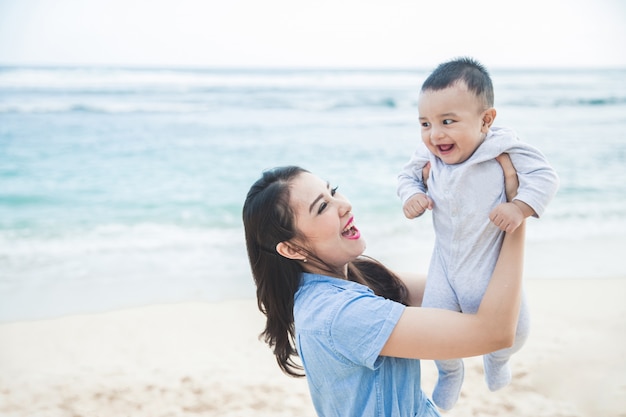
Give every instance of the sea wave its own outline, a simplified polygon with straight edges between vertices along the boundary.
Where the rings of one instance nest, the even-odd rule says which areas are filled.
[[[209,69],[199,70],[170,69],[86,68],[16,68],[0,67],[0,88],[15,89],[76,90],[129,88],[143,90],[147,88],[191,88],[230,87],[261,88],[267,87],[278,88],[331,88],[342,87],[375,88],[379,86],[390,86],[400,88],[418,87],[426,73],[419,70],[282,70]]]
[[[113,114],[154,113],[183,113],[196,112],[202,110],[197,106],[171,105],[160,103],[127,104],[123,103],[100,103],[98,104],[84,103],[6,103],[0,105],[0,114],[51,114],[74,113]]]
[[[153,223],[141,223],[129,225],[118,223],[110,223],[87,229],[67,227],[62,231],[58,230],[53,232],[40,230],[35,233],[12,230],[0,230],[0,252],[6,256],[29,256],[35,253],[51,255],[77,255],[104,251],[155,250],[160,248],[201,246],[215,248],[221,245],[228,246],[241,241],[242,236],[238,228],[195,228]]]
[[[292,110],[310,112],[326,112],[352,110],[382,109],[417,112],[417,96],[411,92],[403,94],[391,94],[383,92],[341,92],[321,94],[317,91],[291,92],[284,94],[240,91],[236,94],[217,94],[177,96],[164,96],[146,99],[146,96],[137,96],[97,97],[92,100],[88,99],[68,100],[68,97],[47,97],[38,99],[14,97],[10,100],[0,100],[0,114],[46,114],[79,113],[106,114],[161,113],[180,114],[209,112],[218,110],[239,109],[264,110]],[[498,107],[554,108],[567,107],[615,107],[626,106],[626,96],[607,96],[605,97],[553,97],[546,99],[525,97],[498,101]]]
[[[239,109],[243,108],[265,110],[279,109],[320,112],[351,109],[379,108],[384,109],[416,109],[417,105],[415,99],[382,95],[370,95],[366,97],[344,96],[333,96],[296,99],[284,97],[246,97],[244,93],[230,97],[208,97],[188,101],[160,100],[125,102],[126,97],[119,100],[90,102],[62,102],[51,100],[12,102],[0,103],[0,114],[47,114],[70,113],[117,114],[148,113],[170,113],[174,114],[197,113],[234,108]]]
[[[0,68],[0,114],[19,113],[27,114],[64,113],[122,114],[131,113],[180,113],[203,112],[232,108],[251,109],[280,109],[323,112],[373,108],[416,111],[420,85],[429,72],[424,70],[240,70],[192,69],[57,68]],[[497,72],[496,97],[497,105],[533,108],[583,107],[613,107],[626,105],[626,90],[621,82],[625,73],[620,71],[606,73],[602,71],[513,72]]]
[[[526,107],[545,108],[570,107],[591,107],[614,106],[621,106],[626,105],[626,96],[613,96],[595,97],[591,96],[569,97],[549,97],[545,98],[537,97],[528,97],[523,97],[501,101],[499,105],[504,106]]]

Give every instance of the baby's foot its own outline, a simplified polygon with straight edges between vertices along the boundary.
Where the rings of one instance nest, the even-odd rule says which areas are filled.
[[[506,386],[510,383],[512,378],[511,371],[508,360],[498,361],[491,359],[484,361],[486,383],[490,391],[496,391]]]
[[[459,367],[452,371],[445,371],[440,370],[438,380],[433,392],[433,401],[440,409],[449,410],[453,408],[459,397],[464,377],[464,369],[462,361]]]

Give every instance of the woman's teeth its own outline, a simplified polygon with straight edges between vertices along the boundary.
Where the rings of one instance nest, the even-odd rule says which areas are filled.
[[[346,237],[347,238],[357,238],[361,235],[360,234],[359,230],[355,227],[352,221],[347,224],[346,226],[342,232],[342,236]]]

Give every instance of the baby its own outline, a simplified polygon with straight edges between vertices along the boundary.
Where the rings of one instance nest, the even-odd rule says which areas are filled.
[[[558,189],[557,174],[540,151],[520,141],[511,129],[492,127],[496,114],[492,82],[485,67],[471,58],[460,58],[439,65],[422,85],[418,103],[423,145],[419,147],[398,177],[398,195],[402,199],[404,215],[410,219],[420,216],[427,209],[431,209],[436,239],[422,305],[470,313],[476,312],[484,294],[497,260],[505,232],[512,232],[529,216],[540,217]],[[523,300],[514,345],[510,348],[494,352],[483,357],[486,381],[490,390],[495,391],[507,385],[512,378],[508,362],[510,355],[519,350],[527,338],[529,327],[529,312]],[[433,400],[441,409],[450,410],[458,400],[464,376],[462,359],[436,361],[439,373],[438,381],[433,393]],[[499,164],[494,158],[507,152],[518,173],[519,185],[518,194],[512,202],[506,202],[503,173]],[[430,171],[427,189],[422,178],[422,169],[430,161]]]

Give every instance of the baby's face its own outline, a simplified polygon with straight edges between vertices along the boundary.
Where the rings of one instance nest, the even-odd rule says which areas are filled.
[[[467,160],[481,144],[485,137],[489,127],[484,122],[484,108],[480,99],[473,93],[468,90],[464,83],[457,83],[450,87],[439,91],[427,90],[420,94],[418,105],[422,139],[429,150],[447,164],[458,164]]]

